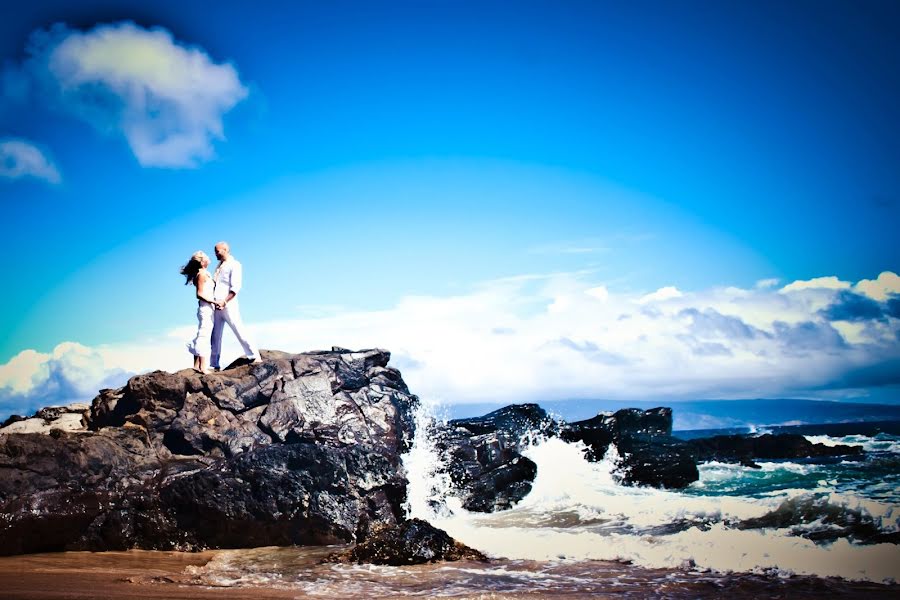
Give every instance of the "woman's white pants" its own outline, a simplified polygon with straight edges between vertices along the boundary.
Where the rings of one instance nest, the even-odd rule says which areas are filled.
[[[187,346],[190,353],[196,356],[209,357],[211,353],[211,338],[214,328],[214,314],[215,310],[212,304],[204,301],[199,301],[197,310],[198,326],[197,332],[194,338]]]

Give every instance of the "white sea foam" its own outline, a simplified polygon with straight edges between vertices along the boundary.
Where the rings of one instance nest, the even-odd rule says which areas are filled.
[[[862,446],[863,450],[867,452],[883,452],[900,453],[900,440],[896,439],[896,436],[888,436],[881,434],[874,437],[859,435],[851,435],[840,437],[835,437],[824,435],[809,435],[803,436],[809,441],[813,443],[819,443],[831,447],[839,445],[853,445]]]
[[[441,458],[434,452],[434,440],[427,425],[427,417],[422,417],[413,450],[403,458],[409,478],[409,515],[426,518],[461,541],[494,557],[537,560],[586,559],[626,561],[649,568],[689,568],[722,572],[769,572],[842,577],[849,580],[900,581],[900,546],[892,544],[855,545],[843,538],[826,545],[797,536],[793,528],[737,529],[737,523],[766,516],[789,502],[823,504],[858,513],[884,531],[898,531],[898,507],[832,491],[825,480],[821,489],[793,489],[772,491],[759,497],[704,495],[626,486],[616,484],[618,458],[613,450],[597,464],[585,460],[582,445],[563,442],[557,438],[538,441],[523,453],[537,464],[537,475],[530,493],[513,509],[491,514],[475,514],[462,509],[448,478],[441,474]],[[701,483],[735,476],[743,467],[709,462],[701,468]],[[764,469],[804,472],[809,466],[789,463],[764,463]],[[825,528],[831,525],[807,522],[804,526]]]
[[[772,430],[764,426],[759,426],[751,423],[748,427],[748,434],[756,436],[761,436],[767,434],[771,434]]]
[[[759,462],[757,463],[763,473],[772,473],[781,471],[793,473],[799,475],[806,475],[819,469],[818,465],[793,463],[791,462]]]
[[[874,526],[884,533],[891,533],[900,531],[900,506],[865,498],[853,493],[830,492],[827,497],[828,504],[841,507],[846,510],[856,512],[872,520]]]

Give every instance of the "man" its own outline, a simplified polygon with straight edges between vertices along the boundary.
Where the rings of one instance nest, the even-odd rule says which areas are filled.
[[[259,354],[245,335],[245,327],[241,319],[237,297],[242,285],[242,264],[231,256],[229,245],[223,241],[215,245],[215,254],[220,262],[213,277],[214,283],[213,299],[215,308],[212,333],[210,367],[216,371],[220,370],[220,359],[223,329],[225,322],[229,325],[240,343],[247,359],[253,362],[260,362]]]

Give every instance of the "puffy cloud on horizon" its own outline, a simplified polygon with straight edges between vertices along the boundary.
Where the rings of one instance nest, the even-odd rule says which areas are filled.
[[[785,286],[780,290],[783,292],[790,292],[809,289],[845,289],[851,287],[850,283],[841,280],[834,276],[813,278],[809,280],[797,280]]]
[[[13,180],[27,177],[31,177],[55,184],[61,183],[61,176],[53,161],[49,159],[45,153],[31,142],[21,139],[9,138],[0,140],[0,177]]]
[[[662,301],[682,297],[683,295],[675,286],[666,286],[646,295],[641,298],[639,302],[643,304]]]
[[[854,286],[854,290],[858,293],[878,301],[884,301],[889,299],[891,295],[900,296],[900,276],[892,272],[883,272],[874,280],[863,279]]]
[[[382,347],[393,351],[392,359],[413,391],[431,402],[546,401],[574,398],[670,401],[707,398],[810,397],[861,396],[870,387],[900,384],[900,320],[886,308],[900,296],[888,295],[877,318],[866,319],[866,311],[837,314],[828,307],[841,306],[849,288],[795,285],[789,294],[771,286],[743,289],[730,287],[672,293],[615,292],[582,274],[513,277],[485,283],[467,294],[448,297],[415,296],[403,298],[394,308],[378,311],[346,311],[289,320],[254,323],[250,329],[263,347],[297,352],[336,345],[353,348]],[[193,327],[187,324],[160,340],[82,350],[78,357],[93,353],[93,362],[82,364],[85,374],[79,381],[102,378],[115,367],[121,372],[186,368],[190,361],[181,344],[193,334]],[[0,393],[30,394],[28,385],[38,386],[45,377],[25,374],[35,372],[35,357],[24,352],[0,369]],[[89,399],[99,387],[83,385]],[[223,355],[237,356],[234,345]]]
[[[50,353],[40,353],[30,349],[21,352],[4,365],[0,365],[0,417],[10,414],[30,414],[41,406],[63,405],[93,398],[100,388],[122,385],[130,374],[122,369],[105,361],[98,351],[76,343],[65,342],[60,344]]]
[[[17,74],[5,75],[8,96],[23,96],[25,87],[31,84],[42,99],[50,99],[58,107],[106,132],[122,133],[141,166],[178,168],[195,166],[214,157],[213,141],[224,139],[223,116],[249,94],[234,67],[226,63],[217,63],[201,48],[187,46],[175,40],[171,33],[161,28],[146,29],[129,22],[99,25],[88,31],[73,30],[62,24],[33,33],[27,49],[29,57]]]

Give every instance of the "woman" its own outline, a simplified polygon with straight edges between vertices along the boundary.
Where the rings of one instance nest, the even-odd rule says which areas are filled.
[[[208,373],[208,367],[211,350],[211,337],[214,316],[213,279],[205,268],[210,264],[210,260],[204,252],[196,251],[186,265],[181,268],[180,273],[186,277],[185,286],[191,283],[195,286],[198,303],[197,317],[198,321],[198,329],[193,341],[187,344],[188,349],[194,356],[193,369],[200,373]]]

